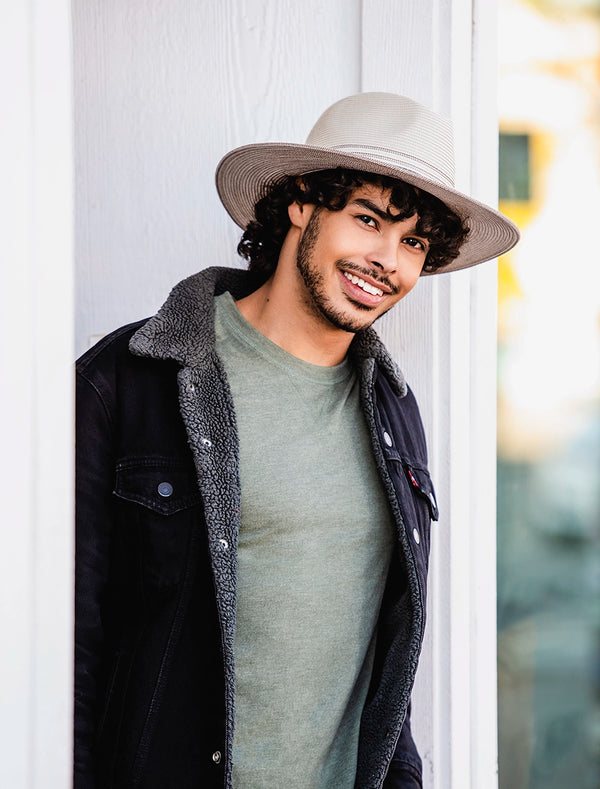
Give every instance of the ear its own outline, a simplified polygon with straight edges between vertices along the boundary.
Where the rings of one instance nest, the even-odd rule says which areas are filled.
[[[303,203],[305,204],[295,201],[288,206],[288,213],[292,226],[304,230],[315,208],[314,204]]]

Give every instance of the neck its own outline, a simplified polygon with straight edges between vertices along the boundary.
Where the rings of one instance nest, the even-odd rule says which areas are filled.
[[[270,340],[294,356],[309,363],[321,366],[333,366],[342,362],[346,356],[354,334],[335,327],[324,316],[316,312],[313,305],[308,304],[303,282],[296,265],[297,239],[292,229],[284,242],[276,270],[267,282],[248,296],[237,302],[237,306],[244,318],[256,329]]]

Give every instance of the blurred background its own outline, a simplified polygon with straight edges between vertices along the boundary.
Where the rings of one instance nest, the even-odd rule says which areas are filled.
[[[501,789],[599,789],[600,781],[600,255],[597,238],[600,221],[600,2],[593,0],[499,0],[500,209],[516,221],[523,230],[522,244],[499,261],[498,511],[498,628],[499,776]]]

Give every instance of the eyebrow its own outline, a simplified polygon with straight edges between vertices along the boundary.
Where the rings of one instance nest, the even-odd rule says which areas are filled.
[[[352,204],[363,207],[372,212],[383,221],[392,224],[398,221],[401,221],[401,214],[397,217],[389,213],[389,210],[383,211],[377,204],[366,198],[357,198],[352,201]],[[412,231],[416,233],[416,222]]]
[[[362,198],[357,198],[351,202],[356,205],[361,206],[369,210],[381,219],[391,223],[393,220],[392,216],[386,211],[384,211],[377,205],[370,200]]]

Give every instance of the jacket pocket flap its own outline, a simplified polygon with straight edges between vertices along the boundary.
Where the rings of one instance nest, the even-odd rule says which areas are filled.
[[[170,515],[199,504],[201,499],[195,475],[191,469],[180,462],[162,458],[128,458],[117,462],[114,495],[121,499],[139,504],[162,515]]]
[[[428,471],[424,467],[411,463],[403,458],[402,463],[409,481],[414,491],[426,499],[429,505],[431,519],[436,522],[439,518],[439,512],[434,487]]]

